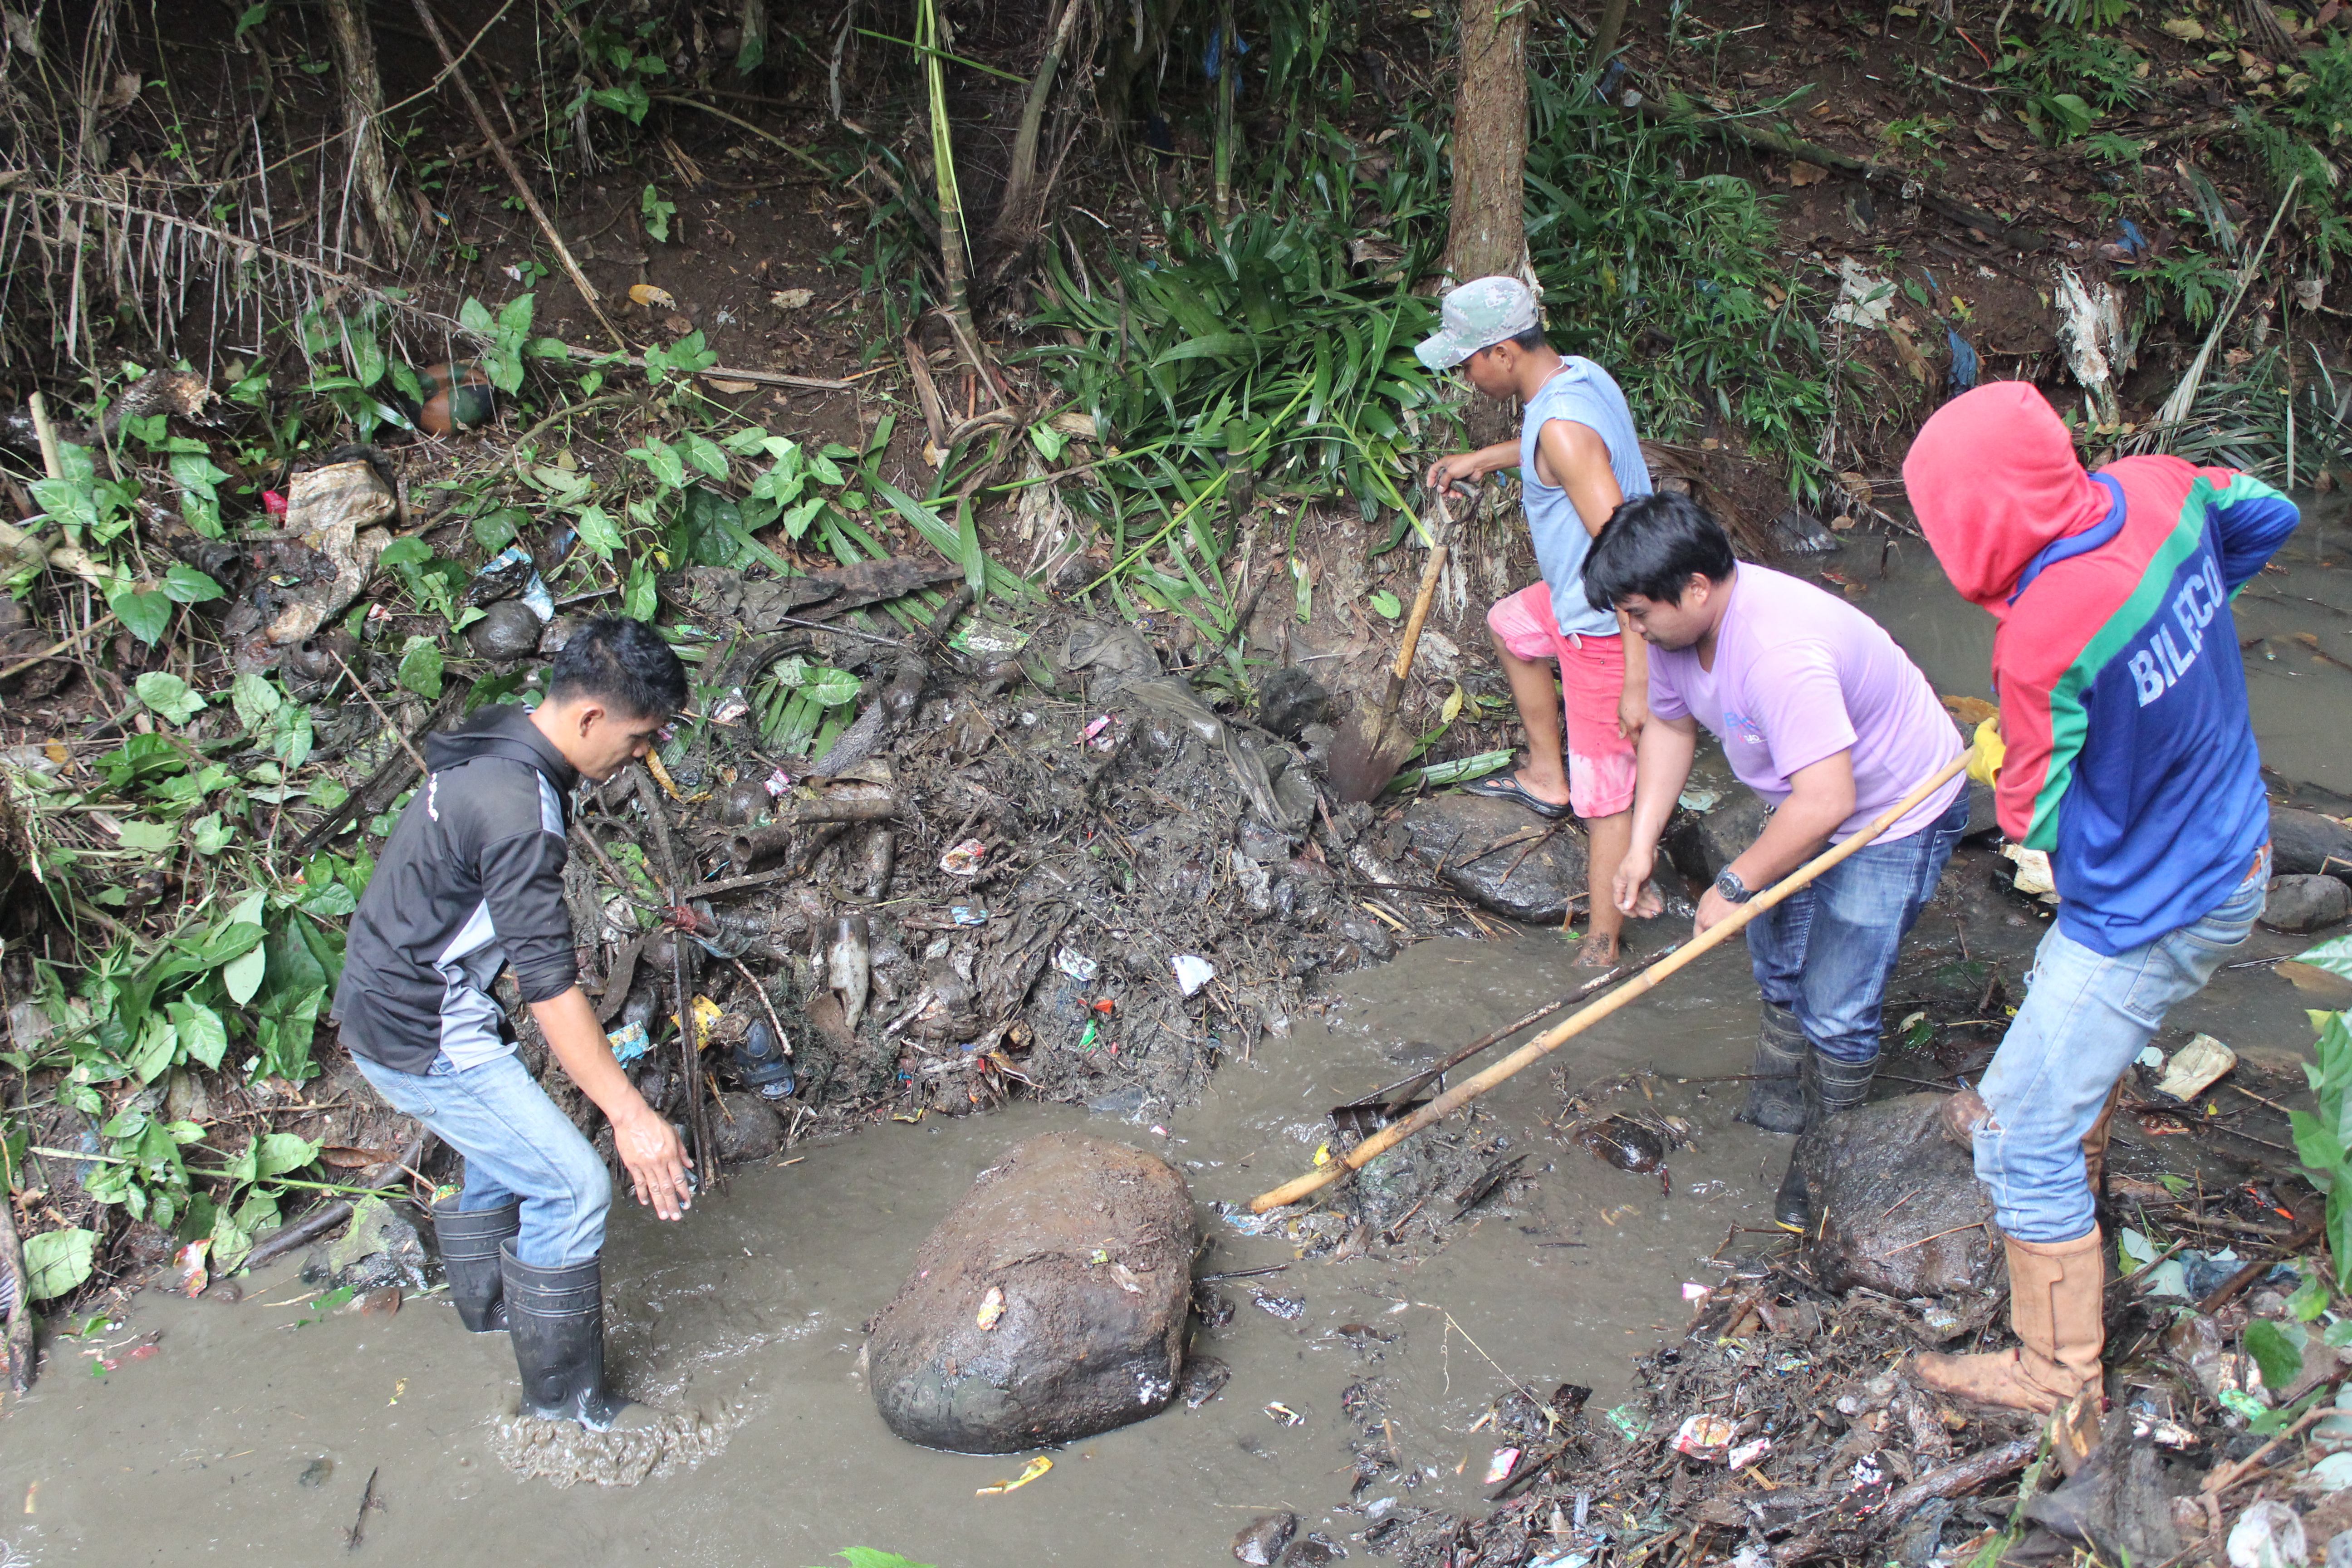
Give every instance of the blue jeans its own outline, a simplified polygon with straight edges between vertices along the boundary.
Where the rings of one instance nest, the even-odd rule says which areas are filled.
[[[1745,928],[1753,970],[1766,1002],[1793,1010],[1809,1040],[1825,1055],[1856,1066],[1874,1059],[1880,1048],[1880,1008],[1901,942],[1933,891],[1970,816],[1965,789],[1935,824],[1898,840],[1869,844]]]
[[[513,1053],[460,1071],[441,1055],[423,1076],[394,1070],[353,1053],[353,1063],[394,1108],[417,1120],[465,1157],[466,1180],[458,1207],[467,1211],[499,1207],[520,1197],[520,1230],[509,1246],[518,1261],[538,1268],[559,1268],[595,1258],[601,1249],[612,1189],[608,1168],[569,1119],[560,1111]]]
[[[2265,903],[2270,856],[2265,845],[2234,893],[2202,920],[2113,956],[2102,955],[2052,927],[2038,947],[2025,997],[1978,1089],[1990,1112],[1974,1129],[1976,1173],[1990,1190],[2000,1228],[2015,1239],[2048,1245],[2076,1240],[2091,1232],[2096,1215],[2080,1146],[2117,1080],[2153,1037],[2171,1005],[2195,994],[2244,942]]]

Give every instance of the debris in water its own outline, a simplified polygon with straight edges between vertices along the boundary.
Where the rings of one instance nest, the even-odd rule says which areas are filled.
[[[1733,1436],[1733,1424],[1724,1417],[1702,1413],[1691,1415],[1683,1422],[1673,1441],[1673,1447],[1689,1457],[1710,1460],[1719,1458]]]
[[[983,840],[975,837],[963,840],[948,850],[940,862],[940,869],[947,874],[961,877],[976,876],[988,848]]]
[[[1579,1131],[1577,1140],[1596,1155],[1619,1169],[1634,1173],[1650,1173],[1664,1165],[1668,1151],[1667,1139],[1639,1121],[1621,1115],[1612,1115]]]
[[[1236,1534],[1232,1546],[1233,1554],[1239,1562],[1265,1568],[1278,1561],[1296,1531],[1297,1521],[1295,1515],[1286,1511],[1264,1515],[1255,1520]]]
[[[976,1318],[977,1326],[983,1330],[992,1330],[1003,1315],[1007,1306],[1001,1288],[992,1286],[985,1294]]]
[[[1510,1475],[1521,1456],[1522,1449],[1516,1447],[1502,1447],[1494,1451],[1484,1475],[1483,1484],[1489,1487],[1498,1485]]]
[[[1196,1353],[1186,1359],[1180,1385],[1181,1396],[1188,1408],[1196,1410],[1215,1397],[1231,1379],[1231,1369],[1216,1357]]]
[[[1055,967],[1062,973],[1081,984],[1090,984],[1096,977],[1099,967],[1097,962],[1067,946],[1057,948],[1054,960]]]
[[[1252,1294],[1255,1304],[1277,1319],[1287,1321],[1297,1320],[1304,1314],[1304,1300],[1288,1298],[1260,1290],[1254,1290]]]
[[[316,1488],[324,1484],[331,1476],[335,1467],[331,1458],[320,1457],[313,1459],[298,1477],[298,1485],[308,1488]]]
[[[992,1496],[1004,1494],[1025,1486],[1047,1473],[1054,1468],[1051,1458],[1041,1455],[1030,1459],[1019,1477],[1010,1481],[992,1484],[976,1489],[974,1496]]]
[[[1286,1426],[1294,1426],[1303,1424],[1306,1417],[1280,1402],[1269,1402],[1265,1407],[1265,1414]]]

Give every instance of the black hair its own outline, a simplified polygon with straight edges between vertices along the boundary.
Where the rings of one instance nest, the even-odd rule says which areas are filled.
[[[1580,573],[1589,602],[1605,613],[1631,595],[1677,605],[1694,573],[1718,583],[1731,576],[1736,565],[1730,540],[1722,527],[1698,502],[1681,493],[1661,492],[1628,500],[1621,504],[1595,539]]]
[[[1517,334],[1507,340],[1524,350],[1533,350],[1549,346],[1549,341],[1541,326],[1538,325]]]
[[[635,719],[666,717],[682,710],[689,691],[684,668],[673,650],[648,624],[621,616],[597,616],[572,634],[554,658],[547,688],[550,701],[597,697]]]

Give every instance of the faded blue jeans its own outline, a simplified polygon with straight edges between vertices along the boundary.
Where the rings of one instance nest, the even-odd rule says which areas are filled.
[[[1936,888],[1969,817],[1967,792],[1962,790],[1939,819],[1902,839],[1868,845],[1752,922],[1745,929],[1752,966],[1765,1001],[1794,1011],[1809,1040],[1828,1057],[1856,1065],[1875,1059],[1880,1047],[1880,1009],[1902,939]]]
[[[2116,1083],[2154,1036],[2170,1007],[2200,990],[2221,965],[2242,947],[2265,903],[2271,855],[2265,844],[2232,895],[2200,921],[2111,957],[2101,954],[2051,927],[2037,950],[2026,995],[1978,1089],[1990,1112],[1973,1130],[1976,1173],[1990,1190],[2001,1230],[2016,1239],[2042,1245],[2074,1241],[2090,1233],[2096,1216],[2080,1146]]]
[[[559,1268],[593,1259],[601,1250],[613,1187],[605,1163],[512,1053],[467,1069],[455,1069],[445,1054],[423,1076],[397,1071],[353,1053],[353,1063],[394,1108],[416,1119],[465,1157],[466,1181],[458,1207],[466,1211],[501,1207],[516,1197],[521,1198],[520,1230],[509,1246],[518,1261],[538,1268]]]

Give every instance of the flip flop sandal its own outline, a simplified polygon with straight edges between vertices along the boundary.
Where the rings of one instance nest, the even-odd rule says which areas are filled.
[[[1500,773],[1465,786],[1462,793],[1483,797],[1508,801],[1521,805],[1546,820],[1557,820],[1569,813],[1570,805],[1553,804],[1533,795],[1510,773]]]

